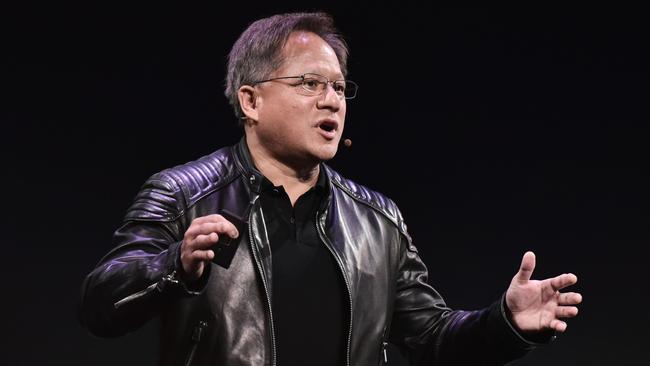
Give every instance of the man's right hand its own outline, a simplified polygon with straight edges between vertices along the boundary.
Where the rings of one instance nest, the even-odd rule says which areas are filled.
[[[237,238],[239,234],[235,226],[221,215],[215,214],[197,218],[193,220],[190,226],[185,233],[181,248],[180,258],[184,273],[184,277],[186,281],[191,282],[196,280],[201,277],[206,264],[214,258],[215,254],[211,247],[217,243],[220,235],[227,235],[232,238]]]

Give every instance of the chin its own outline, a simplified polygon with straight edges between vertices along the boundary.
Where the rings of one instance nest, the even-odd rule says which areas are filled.
[[[338,144],[334,144],[330,145],[321,147],[316,155],[319,160],[322,161],[326,161],[330,160],[335,157],[336,154],[338,150]]]

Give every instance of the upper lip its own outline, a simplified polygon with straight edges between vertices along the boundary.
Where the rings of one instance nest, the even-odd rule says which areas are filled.
[[[339,124],[336,120],[327,118],[318,121],[316,127],[320,128],[321,126],[325,126],[330,128],[335,131],[339,130],[338,129]]]

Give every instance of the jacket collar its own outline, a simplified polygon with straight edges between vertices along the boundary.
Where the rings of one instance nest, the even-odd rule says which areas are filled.
[[[260,194],[263,187],[264,176],[258,171],[254,164],[249,150],[247,145],[245,136],[243,136],[238,143],[234,146],[235,162],[242,173],[245,179],[247,185],[251,191]],[[322,201],[321,211],[328,206],[331,198],[331,189],[332,185],[331,180],[330,171],[324,163],[320,163],[319,172],[320,170],[319,182],[327,193]]]
[[[252,160],[249,149],[248,149],[245,136],[243,136],[237,145],[234,146],[235,162],[245,178],[246,183],[253,192],[260,194],[263,180],[263,176],[255,167]]]

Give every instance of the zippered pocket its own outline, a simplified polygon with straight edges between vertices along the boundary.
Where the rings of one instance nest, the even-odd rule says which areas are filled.
[[[193,328],[190,341],[190,347],[188,351],[187,356],[184,363],[185,366],[190,366],[194,358],[204,330],[209,324],[205,321],[199,321],[199,323]]]
[[[384,328],[381,339],[380,346],[379,365],[386,365],[388,364],[388,360],[387,349],[388,344],[386,340],[387,336],[387,324]]]
[[[384,340],[382,340],[381,345],[380,365],[386,365],[388,364],[388,360],[387,349],[388,343]]]
[[[114,303],[114,308],[117,309],[124,305],[149,295],[155,290],[162,292],[164,287],[170,284],[176,285],[180,284],[177,272],[174,270],[173,272],[165,276],[159,281],[150,285],[144,289],[130,295]]]

